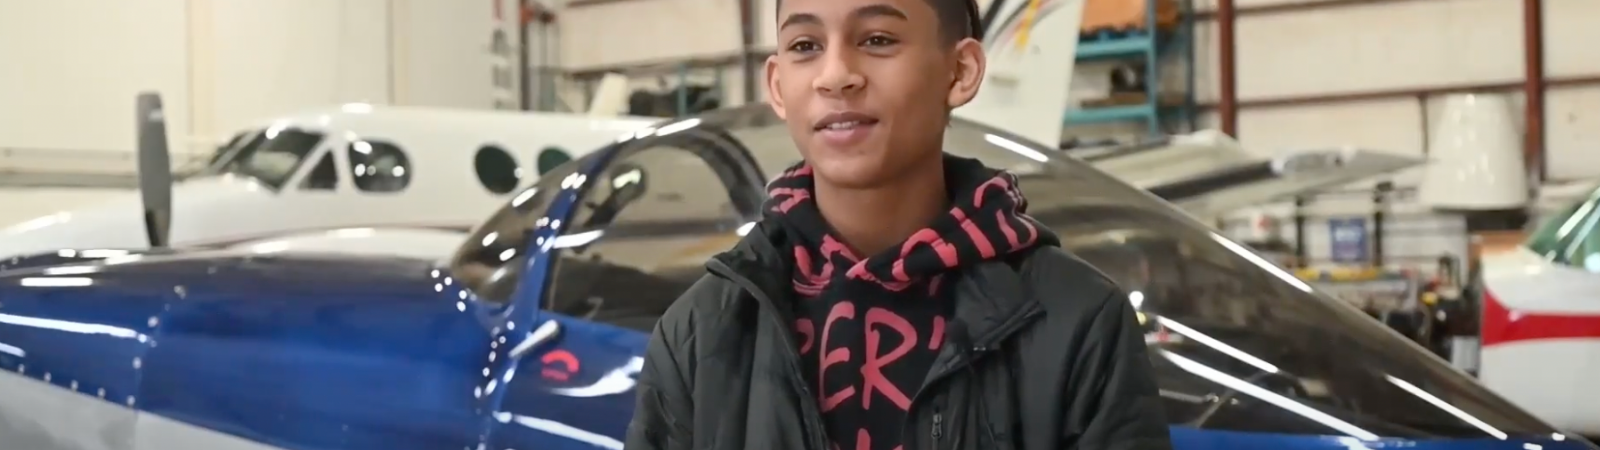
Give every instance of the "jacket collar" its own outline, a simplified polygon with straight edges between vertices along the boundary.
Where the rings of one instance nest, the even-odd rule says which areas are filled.
[[[972,345],[990,347],[1002,340],[1015,321],[1025,320],[1040,308],[1017,268],[1005,260],[990,260],[970,266],[958,272],[955,281],[955,320],[964,324]],[[782,227],[762,219],[731,250],[715,255],[713,259],[727,266],[740,276],[749,279],[778,305],[772,305],[785,314],[792,311],[788,280],[794,264],[793,257],[780,251],[780,244],[788,239]],[[753,300],[747,294],[739,300]],[[1027,257],[1020,254],[1016,258]]]

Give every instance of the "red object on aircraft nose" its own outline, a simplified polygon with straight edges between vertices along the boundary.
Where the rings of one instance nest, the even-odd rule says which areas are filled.
[[[577,357],[570,352],[565,350],[554,350],[542,356],[541,361],[545,366],[541,371],[541,375],[545,378],[557,381],[566,381],[580,369],[580,363]],[[564,367],[559,368],[553,367],[557,363]]]
[[[1526,341],[1583,338],[1600,338],[1600,315],[1533,313],[1511,310],[1505,307],[1490,289],[1484,289],[1481,329],[1481,343],[1483,347]]]

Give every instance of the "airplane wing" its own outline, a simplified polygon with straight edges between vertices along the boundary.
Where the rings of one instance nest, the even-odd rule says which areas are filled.
[[[1069,155],[1080,159],[1107,173],[1138,187],[1145,189],[1203,176],[1231,167],[1266,161],[1267,157],[1252,155],[1235,140],[1217,130],[1206,130],[1190,134],[1171,136],[1160,140],[1132,145],[1073,151]]]
[[[1208,174],[1151,187],[1147,189],[1197,217],[1206,218],[1254,205],[1293,198],[1294,196],[1395,172],[1423,164],[1425,159],[1370,150],[1342,149],[1337,150],[1301,152],[1268,160],[1219,169]]]
[[[1313,191],[1390,173],[1423,164],[1423,158],[1376,151],[1355,149],[1337,149],[1292,152],[1276,157],[1258,156],[1243,148],[1238,141],[1216,130],[1206,130],[1133,145],[1082,149],[1068,152],[1069,156],[1088,162],[1096,168],[1166,200],[1200,217],[1206,217],[1261,203],[1285,199]]]

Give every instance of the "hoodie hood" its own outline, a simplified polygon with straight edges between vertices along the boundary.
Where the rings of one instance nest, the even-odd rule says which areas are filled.
[[[768,185],[769,199],[764,207],[764,222],[778,225],[791,240],[796,275],[795,288],[802,296],[823,290],[834,275],[844,275],[850,279],[873,282],[891,291],[901,291],[918,282],[976,263],[999,258],[1041,245],[1059,245],[1058,239],[1038,222],[1026,215],[1027,202],[1014,175],[984,166],[980,161],[946,154],[944,158],[946,185],[950,195],[950,209],[900,244],[878,254],[865,257],[855,254],[837,238],[818,210],[813,196],[814,180],[812,168],[803,162],[791,167]],[[835,273],[842,264],[844,273]]]

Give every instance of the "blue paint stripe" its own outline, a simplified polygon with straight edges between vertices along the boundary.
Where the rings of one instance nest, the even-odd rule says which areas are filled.
[[[1350,437],[1265,433],[1199,429],[1174,425],[1170,430],[1176,448],[1180,450],[1378,450],[1393,449],[1422,450],[1584,450],[1593,448],[1576,439],[1554,436],[1541,438],[1485,439],[1435,439],[1431,440],[1391,439],[1363,442]],[[0,369],[14,375],[42,381],[49,368],[32,366],[22,371],[21,358],[0,357]],[[287,444],[269,436],[242,436],[239,430],[227,430],[203,426],[193,418],[178,417],[150,412],[135,404],[135,409],[147,414],[155,414],[214,431],[281,446]],[[98,400],[125,407],[120,395],[109,395],[103,399],[97,398],[100,387],[79,383],[75,392],[87,399]],[[70,390],[73,382],[62,375],[52,375],[49,385],[57,389]],[[288,444],[286,448],[298,450],[310,450]],[[82,424],[92,429],[91,424]],[[513,426],[507,423],[498,426]],[[624,422],[628,418],[617,418]],[[618,439],[622,436],[611,436]]]

